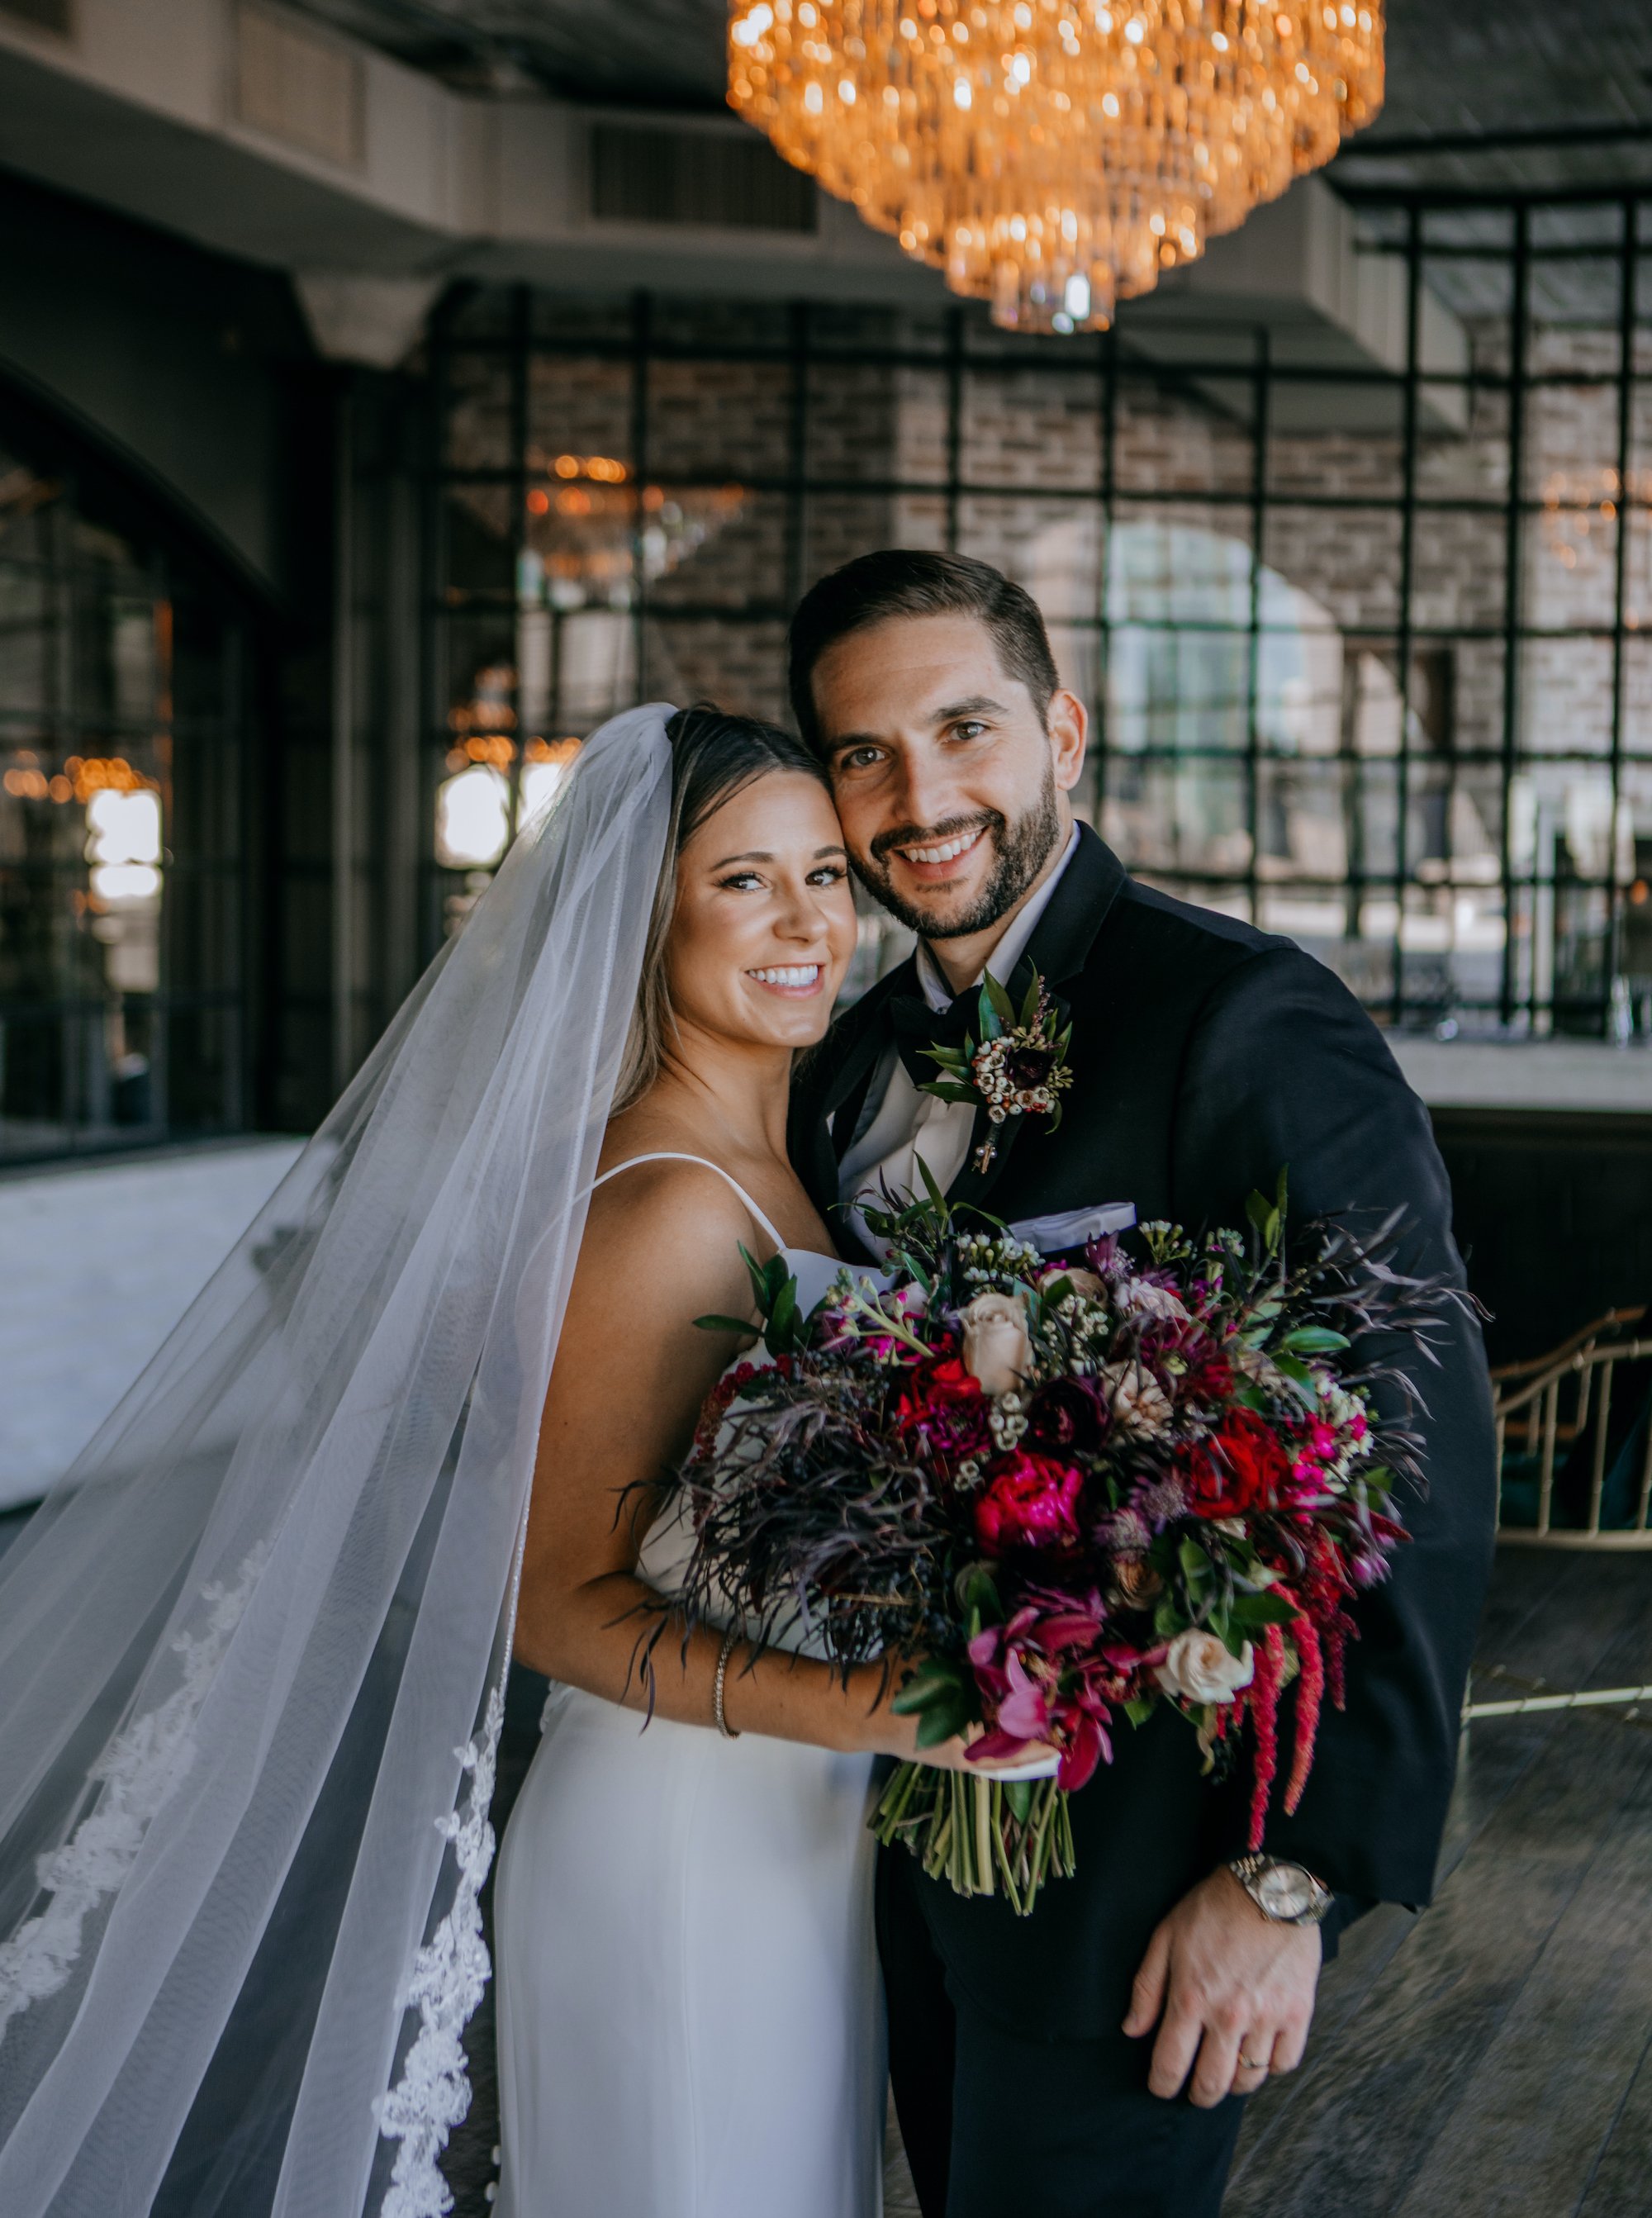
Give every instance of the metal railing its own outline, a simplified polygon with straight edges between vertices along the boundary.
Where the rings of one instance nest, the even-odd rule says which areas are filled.
[[[1494,1373],[1499,1483],[1499,1540],[1507,1544],[1570,1548],[1652,1549],[1652,1421],[1639,1449],[1628,1520],[1601,1523],[1612,1444],[1611,1428],[1614,1384],[1620,1368],[1652,1360],[1652,1340],[1616,1337],[1624,1327],[1640,1323],[1643,1310],[1613,1311],[1551,1354]],[[1567,1465],[1574,1465],[1579,1442],[1587,1442],[1582,1461],[1589,1482],[1583,1523],[1555,1522],[1556,1468],[1562,1450]],[[1529,1484],[1536,1478],[1535,1521],[1511,1523],[1507,1517],[1512,1482]],[[1612,1473],[1637,1445],[1635,1425],[1618,1442]],[[1644,1373],[1636,1391],[1647,1394]]]

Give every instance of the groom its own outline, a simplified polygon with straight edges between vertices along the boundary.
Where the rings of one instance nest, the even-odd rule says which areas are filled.
[[[845,1014],[799,1081],[791,1152],[819,1206],[863,1245],[866,1229],[848,1205],[880,1179],[913,1189],[920,1153],[950,1197],[1010,1220],[1128,1199],[1141,1219],[1242,1225],[1247,1197],[1288,1167],[1292,1224],[1340,1212],[1371,1230],[1397,1206],[1408,1212],[1400,1267],[1460,1279],[1445,1178],[1426,1117],[1374,1026],[1331,972],[1291,943],[1140,886],[1069,808],[1086,753],[1086,709],[1059,682],[1039,611],[1027,594],[984,563],[895,549],[863,556],[818,583],[790,627],[790,690],[798,723],[828,766],[853,866],[875,898],[919,935],[919,948]],[[1437,1369],[1419,1365],[1426,1490],[1401,1502],[1410,1534],[1389,1580],[1360,1600],[1344,1711],[1327,1710],[1311,1779],[1295,1817],[1271,1816],[1263,1859],[1244,1858],[1244,1812],[1201,1778],[1194,1733],[1168,1707],[1116,1736],[1116,1760],[1073,1799],[1077,1876],[1049,1885],[1026,1920],[998,1899],[961,1899],[899,1849],[882,1853],[877,1900],[896,2105],[925,2218],[1216,2218],[1247,2094],[1301,2060],[1327,1938],[1374,1901],[1427,1900],[1452,1776],[1461,1700],[1489,1562],[1494,1480],[1489,1391],[1479,1336],[1466,1314],[1453,1312]],[[918,1090],[936,1071],[922,1049],[963,1038],[985,965],[1019,998],[1036,969],[1071,1016],[1070,1087],[1060,1130],[1012,1118],[983,1168],[984,1118]]]

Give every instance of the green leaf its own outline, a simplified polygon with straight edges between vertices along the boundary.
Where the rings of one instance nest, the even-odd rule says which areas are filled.
[[[944,1226],[948,1215],[948,1207],[943,1193],[929,1165],[921,1154],[918,1154],[915,1158],[929,1202],[936,1211],[941,1225]]]
[[[766,1317],[770,1302],[767,1269],[758,1266],[748,1249],[741,1242],[739,1251],[746,1268],[760,1313]]]
[[[1146,1722],[1158,1707],[1156,1698],[1150,1696],[1137,1696],[1127,1700],[1122,1706],[1125,1715],[1133,1726],[1138,1727]]]
[[[1172,1598],[1167,1595],[1160,1598],[1154,1610],[1154,1625],[1156,1636],[1161,1639],[1171,1639],[1184,1628],[1182,1607]]]
[[[913,1669],[904,1680],[891,1705],[897,1714],[911,1714],[921,1709],[941,1692],[962,1690],[964,1682],[962,1666],[948,1658],[931,1656]]]
[[[1042,988],[1042,980],[1035,970],[1018,1013],[1018,1022],[1024,1028],[1030,1028],[1036,1016]]]
[[[754,1329],[751,1319],[741,1319],[714,1313],[710,1313],[693,1319],[693,1323],[696,1328],[715,1332],[732,1332],[748,1336]]]
[[[1003,1792],[1005,1801],[1017,1821],[1024,1825],[1030,1814],[1033,1788],[1033,1782],[1026,1780],[1012,1780],[1004,1783]]]
[[[1237,1595],[1231,1607],[1230,1616],[1235,1626],[1260,1628],[1271,1623],[1290,1621],[1298,1613],[1296,1606],[1285,1598],[1271,1593]]]
[[[965,1573],[960,1583],[961,1599],[967,1612],[978,1617],[984,1625],[1001,1622],[1003,1613],[996,1583],[989,1571],[983,1565],[976,1564]]]
[[[920,1717],[915,1742],[920,1750],[936,1746],[962,1733],[973,1720],[973,1708],[961,1694],[944,1703],[926,1708]]]
[[[1198,1584],[1210,1575],[1212,1567],[1209,1555],[1191,1535],[1182,1538],[1178,1552],[1178,1559],[1183,1573],[1191,1587]]]
[[[996,1029],[987,1037],[996,1037],[999,1031],[1013,1028],[1017,1020],[1013,1005],[1004,986],[993,977],[989,970],[983,972],[981,1003],[983,1025],[989,1012],[997,1020]]]
[[[1296,1357],[1281,1353],[1275,1353],[1271,1359],[1276,1367],[1296,1391],[1298,1397],[1309,1409],[1317,1409],[1319,1402],[1318,1385],[1315,1375],[1307,1365]]]
[[[1300,1354],[1325,1354],[1348,1348],[1351,1343],[1346,1336],[1327,1327],[1309,1325],[1297,1328],[1286,1335],[1280,1344],[1283,1348]]]
[[[777,1355],[790,1352],[798,1341],[801,1321],[795,1279],[789,1276],[777,1295],[764,1336],[764,1341],[771,1354]]]

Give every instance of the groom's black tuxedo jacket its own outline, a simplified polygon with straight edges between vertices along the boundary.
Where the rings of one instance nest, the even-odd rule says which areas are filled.
[[[1073,1082],[1059,1130],[1012,1119],[985,1174],[968,1159],[949,1193],[1007,1220],[1127,1199],[1142,1220],[1243,1226],[1246,1199],[1288,1166],[1291,1225],[1335,1214],[1372,1230],[1397,1205],[1408,1212],[1401,1267],[1463,1278],[1451,1236],[1449,1187],[1426,1116],[1370,1020],[1329,970],[1289,942],[1135,884],[1098,837],[1081,827],[1080,840],[1010,982],[1018,999],[1035,966],[1071,1014]],[[1494,1478],[1489,1389],[1479,1333],[1465,1314],[1452,1312],[1436,1370],[1408,1348],[1403,1360],[1427,1403],[1411,1422],[1425,1440],[1426,1491],[1405,1490],[1399,1509],[1413,1538],[1395,1557],[1392,1577],[1355,1605],[1360,1638],[1349,1650],[1346,1711],[1325,1709],[1311,1780],[1294,1818],[1273,1808],[1265,1843],[1351,1898],[1420,1905],[1429,1897],[1454,1767],[1463,1688],[1490,1560]],[[1158,1918],[1219,1860],[1244,1848],[1243,1784],[1217,1791],[1202,1780],[1192,1728],[1165,1707],[1140,1731],[1119,1721],[1115,1757],[1073,1800],[1077,1876],[1049,1884],[1030,1919],[919,1880],[919,1896],[951,1980],[992,2015],[1032,2035],[1084,2039],[1117,2029],[1143,1948]],[[838,1202],[838,1159],[875,1104],[868,1098],[892,1038],[889,997],[919,990],[910,958],[846,1012],[799,1078],[791,1116],[792,1158],[823,1213]]]

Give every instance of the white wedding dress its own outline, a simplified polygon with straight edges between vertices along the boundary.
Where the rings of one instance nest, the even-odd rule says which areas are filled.
[[[885,2069],[882,1998],[871,1914],[875,1843],[867,1825],[872,1759],[746,1733],[726,1740],[712,1727],[653,1719],[575,1688],[556,1686],[546,1704],[541,1740],[504,1836],[496,1891],[496,1964],[502,2135],[498,2218],[880,2218]],[[675,1593],[691,1540],[678,1511],[667,1509],[643,1540],[637,1574],[662,1593]],[[793,1270],[805,1310],[824,1294],[839,1259],[789,1248],[744,1193],[741,1197]]]

